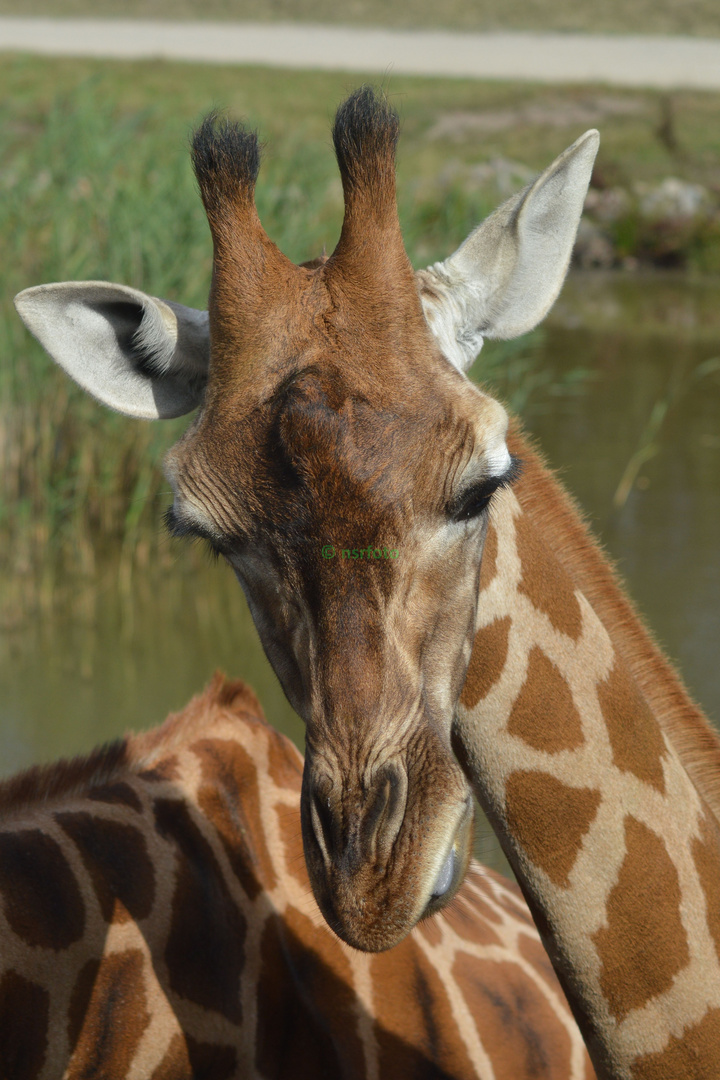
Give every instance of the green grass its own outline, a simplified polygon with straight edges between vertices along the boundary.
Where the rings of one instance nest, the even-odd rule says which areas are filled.
[[[520,30],[679,34],[720,36],[720,10],[715,0],[611,0],[599,4],[586,0],[486,0],[482,5],[466,0],[446,0],[441,5],[430,0],[406,0],[389,3],[384,0],[347,0],[340,5],[330,0],[92,0],[13,0],[0,0],[0,13],[24,15],[108,15],[145,18],[280,21],[302,21],[400,27],[442,27],[480,30],[511,29]]]
[[[165,485],[157,463],[184,423],[150,425],[109,414],[76,389],[28,336],[12,308],[12,296],[26,286],[53,280],[97,278],[120,281],[199,308],[205,305],[210,275],[210,237],[189,166],[188,135],[204,113],[216,104],[256,125],[267,145],[257,192],[258,209],[270,236],[297,262],[334,247],[342,218],[341,188],[330,144],[329,126],[337,103],[360,80],[348,76],[158,63],[114,63],[7,57],[0,72],[0,358],[0,543],[16,567],[44,564],[49,551],[71,552],[85,567],[119,543],[140,558],[155,546]],[[599,168],[609,177],[659,179],[671,173],[707,183],[716,174],[720,157],[720,97],[709,94],[674,95],[673,112],[678,148],[672,153],[657,133],[665,108],[662,97],[642,92],[613,93],[611,101],[629,103],[629,110],[608,109],[607,91],[393,77],[387,86],[404,122],[398,168],[400,213],[410,257],[420,266],[447,255],[503,196],[494,182],[477,180],[476,167],[496,156],[541,169],[586,127],[577,117],[607,110]],[[531,347],[514,345],[483,353],[483,373],[506,399],[523,411],[551,392],[569,390],[536,369]],[[469,115],[486,123],[482,136],[454,121]],[[431,136],[450,118],[450,134]]]

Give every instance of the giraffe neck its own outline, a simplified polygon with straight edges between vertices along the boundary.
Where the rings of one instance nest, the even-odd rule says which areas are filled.
[[[684,1078],[720,1075],[720,899],[716,885],[720,871],[720,830],[711,806],[718,792],[703,780],[720,758],[717,744],[667,664],[655,652],[582,525],[531,449],[516,438],[513,450],[526,463],[522,481],[496,503],[483,569],[476,640],[458,715],[458,741],[478,795],[506,850],[584,1035],[599,1076],[611,1078]]]
[[[425,924],[393,951],[374,957],[343,945],[326,926],[312,897],[302,853],[299,805],[303,759],[294,747],[262,720],[258,703],[246,686],[217,678],[211,687],[158,730],[122,741],[84,760],[36,770],[0,785],[0,1076],[21,1080],[99,1076],[117,1080],[259,1077],[299,1080],[328,1076],[351,1080],[384,1080],[430,1073],[460,1080],[511,1080],[530,1075],[563,1080],[592,1080],[588,1056],[522,900],[508,883],[475,866],[449,912]]]

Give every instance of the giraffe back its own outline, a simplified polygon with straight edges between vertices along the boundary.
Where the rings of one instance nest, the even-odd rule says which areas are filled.
[[[266,724],[254,695],[244,684],[216,677],[209,689],[154,731],[119,741],[85,759],[34,769],[0,786],[0,1075],[19,1080],[92,1077],[167,1079],[250,1077],[415,1077],[580,1080],[592,1076],[586,1052],[523,901],[513,886],[476,864],[453,904],[388,953],[360,954],[340,942],[325,925],[312,896],[303,859],[299,811],[302,758],[289,741]]]

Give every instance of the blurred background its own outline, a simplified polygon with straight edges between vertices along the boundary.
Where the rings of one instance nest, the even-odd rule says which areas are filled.
[[[209,233],[189,164],[188,135],[210,107],[219,107],[257,127],[266,146],[256,199],[267,233],[297,262],[335,246],[342,217],[342,193],[328,133],[335,107],[363,75],[165,62],[62,59],[5,53],[0,71],[0,773],[83,751],[126,731],[154,725],[200,690],[217,667],[254,685],[270,720],[302,745],[302,729],[265,660],[239,587],[227,567],[164,535],[161,516],[170,499],[160,462],[186,421],[149,424],[112,415],[77,390],[27,334],[11,306],[14,293],[32,284],[63,279],[109,279],[196,307],[206,306],[211,256]],[[487,344],[471,374],[516,410],[577,499],[628,583],[629,593],[715,723],[720,719],[720,194],[720,93],[393,76],[381,80],[403,121],[398,168],[400,214],[409,255],[417,267],[447,256],[491,209],[526,183],[589,126],[601,129],[601,147],[568,284],[545,326],[518,342]],[[720,39],[720,7],[712,0],[580,2],[515,0],[382,3],[378,0],[274,2],[255,0],[54,0],[0,0],[0,14],[102,15],[335,22],[371,25],[705,35]],[[481,830],[478,848],[484,860],[501,865],[491,839]]]

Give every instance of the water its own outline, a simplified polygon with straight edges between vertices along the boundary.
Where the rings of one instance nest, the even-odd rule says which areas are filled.
[[[720,720],[720,557],[720,360],[720,325],[715,284],[653,279],[624,280],[582,276],[570,281],[546,332],[538,370],[552,373],[552,383],[539,379],[524,411],[527,425],[590,517],[595,530],[618,564],[641,611],[713,720]],[[84,751],[123,732],[154,725],[200,690],[217,667],[254,685],[270,721],[302,745],[302,725],[290,708],[263,654],[240,589],[226,565],[205,563],[180,545],[172,547],[171,567],[136,569],[129,583],[108,572],[96,578],[65,582],[53,592],[27,588],[24,602],[22,581],[0,582],[0,596],[14,598],[0,604],[0,773],[7,774],[32,763]],[[485,861],[501,867],[500,851],[482,826],[478,849]]]

